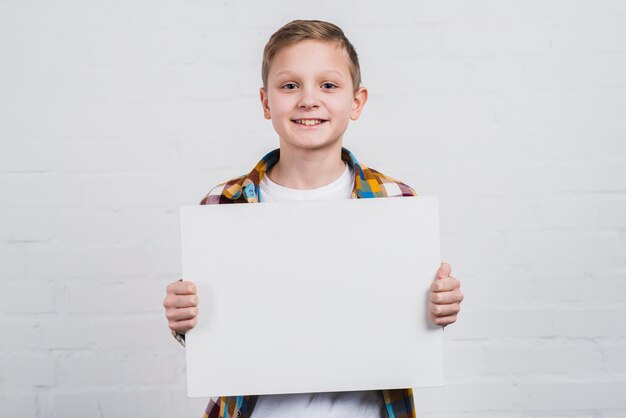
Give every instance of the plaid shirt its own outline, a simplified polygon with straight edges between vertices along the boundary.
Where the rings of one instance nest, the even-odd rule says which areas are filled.
[[[267,154],[254,168],[250,173],[230,180],[215,187],[202,199],[201,204],[259,203],[259,185],[266,172],[279,160],[280,150],[278,149]],[[353,154],[343,147],[341,158],[355,170],[355,183],[351,198],[375,198],[382,197],[415,196],[415,191],[408,186],[359,163]],[[250,396],[237,396],[221,397],[210,400],[203,418],[249,418],[252,413],[258,397],[250,394]],[[415,418],[415,413],[412,389],[381,390],[389,418]],[[184,336],[176,336],[179,341],[184,344]]]

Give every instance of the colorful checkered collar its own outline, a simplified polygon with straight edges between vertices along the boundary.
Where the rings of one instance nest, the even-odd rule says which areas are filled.
[[[229,199],[233,200],[237,200],[243,197],[249,203],[257,203],[259,194],[259,185],[266,172],[277,163],[280,157],[280,149],[275,149],[264,156],[251,171],[247,175],[243,176],[234,184],[223,191],[223,195]],[[384,195],[376,193],[372,194],[367,185],[365,173],[369,169],[359,163],[354,154],[345,148],[341,148],[341,159],[348,164],[355,172],[355,183],[352,194],[352,198],[381,197]]]

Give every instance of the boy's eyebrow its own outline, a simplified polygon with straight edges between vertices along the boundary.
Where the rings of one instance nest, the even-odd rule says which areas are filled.
[[[328,69],[326,70],[321,70],[320,73],[333,73],[337,75],[341,78],[344,78],[344,75],[340,72],[336,70]],[[284,75],[291,75],[293,71],[289,70],[284,70],[275,74],[275,77],[278,77]]]

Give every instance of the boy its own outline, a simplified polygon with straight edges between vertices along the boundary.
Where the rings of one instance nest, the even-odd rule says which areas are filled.
[[[339,27],[326,22],[297,20],[287,24],[272,35],[264,50],[262,71],[263,85],[259,92],[265,119],[270,119],[279,137],[280,149],[267,154],[249,174],[228,181],[211,190],[200,204],[250,203],[280,201],[412,196],[416,193],[409,187],[359,163],[353,154],[342,147],[342,139],[350,120],[357,120],[367,100],[368,90],[361,86],[360,71],[356,52]],[[292,417],[296,416],[411,417],[415,416],[411,389],[336,393],[225,397],[209,401],[205,417]],[[193,283],[180,280],[168,286],[164,305],[170,328],[177,339],[184,344],[184,333],[196,325],[198,300]],[[442,263],[430,291],[428,316],[432,323],[443,326],[455,322],[463,298],[458,281],[450,276],[450,265]]]

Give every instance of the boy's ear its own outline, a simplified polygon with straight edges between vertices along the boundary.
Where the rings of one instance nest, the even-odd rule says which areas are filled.
[[[354,96],[353,102],[353,106],[352,110],[350,114],[350,118],[354,121],[358,119],[362,110],[364,106],[367,101],[368,95],[368,90],[364,87],[360,87],[357,91]]]
[[[270,118],[271,120],[271,115],[269,107],[268,98],[267,94],[262,86],[260,89],[260,98],[264,114],[264,118],[269,120]]]

